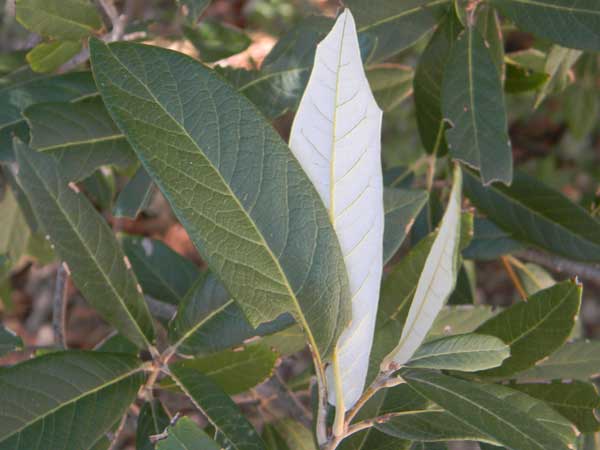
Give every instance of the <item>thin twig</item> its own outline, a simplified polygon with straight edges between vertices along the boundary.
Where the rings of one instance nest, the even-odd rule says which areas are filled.
[[[508,275],[520,296],[522,300],[527,301],[527,294],[521,283],[521,282],[514,270],[507,256],[501,256],[501,260],[504,267]]]
[[[64,264],[60,264],[57,270],[56,275],[53,297],[53,307],[52,322],[55,344],[64,349],[67,349],[66,332],[66,318],[67,302],[65,290],[67,275],[67,271]]]
[[[111,443],[108,449],[108,450],[112,450],[116,449],[116,445],[119,438],[125,426],[129,411],[127,411],[122,417],[118,427],[114,433],[114,435],[111,440]]]
[[[526,249],[514,253],[517,257],[540,265],[556,272],[563,273],[572,276],[576,276],[593,282],[600,285],[600,266],[592,264],[584,263],[570,260],[563,257],[546,253],[536,249]]]

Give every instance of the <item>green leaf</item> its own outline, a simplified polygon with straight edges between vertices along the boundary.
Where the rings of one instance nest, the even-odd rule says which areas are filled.
[[[593,0],[490,0],[492,5],[498,7],[503,14],[512,20],[522,29],[533,33],[541,37],[558,43],[566,47],[578,48],[584,50],[600,51],[600,4]]]
[[[81,42],[77,41],[55,41],[47,43],[41,43],[28,52],[27,59],[33,71],[43,73],[52,72],[58,68],[74,56],[81,50],[82,46]]]
[[[84,0],[17,0],[16,5],[16,18],[24,27],[36,33],[58,39],[71,40],[77,40],[88,36],[102,27],[102,20],[94,5],[90,1]]]
[[[375,62],[387,59],[413,44],[422,37],[433,29],[450,2],[446,0],[410,0],[399,2],[395,0],[378,0],[374,2],[366,0],[345,0],[345,5],[351,10],[357,21],[358,31],[369,36],[376,44],[370,57],[370,62]]]
[[[23,347],[23,343],[20,337],[15,334],[9,329],[5,328],[4,326],[0,326],[0,356],[13,351],[18,350]]]
[[[227,448],[239,450],[247,450],[264,449],[264,444],[252,426],[243,416],[233,401],[208,377],[191,368],[179,365],[170,366],[170,369],[173,379],[192,402],[206,417],[211,424],[219,431],[227,442]]]
[[[170,419],[160,401],[156,400],[145,402],[141,409],[138,417],[136,435],[136,450],[154,450],[155,448],[150,440],[150,436],[158,435],[164,431],[170,423]]]
[[[121,335],[116,332],[110,334],[93,349],[98,352],[119,353],[123,353],[135,355],[139,354],[139,349],[134,345],[127,339]]]
[[[455,42],[462,28],[454,14],[449,13],[442,21],[433,35],[418,62],[415,73],[414,82],[414,97],[418,129],[422,144],[427,152],[442,155],[447,152],[447,146],[444,134],[445,126],[442,113],[442,85],[445,68]]]
[[[600,376],[600,342],[596,341],[581,341],[566,344],[548,357],[538,362],[536,365],[525,371],[517,374],[518,380],[527,381],[543,380],[566,379],[576,379],[585,381]]]
[[[152,179],[141,166],[125,186],[118,196],[113,211],[114,217],[125,217],[135,219],[139,214],[143,210],[147,207],[151,199],[153,190],[153,186]]]
[[[410,67],[396,64],[381,64],[369,68],[366,73],[371,89],[379,107],[385,112],[389,112],[393,110],[412,94],[412,84],[414,72]]]
[[[287,314],[272,322],[261,325],[255,328],[250,325],[243,312],[214,275],[208,274],[205,281],[200,280],[192,286],[179,307],[176,315],[171,322],[169,328],[169,339],[179,353],[191,355],[203,355],[242,344],[246,339],[272,333],[292,325],[294,320]]]
[[[30,128],[31,138],[30,146],[34,149],[51,154],[60,162],[61,170],[64,177],[71,181],[78,181],[88,177],[98,168],[105,165],[114,165],[120,167],[126,167],[135,162],[135,155],[124,137],[113,122],[105,108],[99,96],[74,103],[42,103],[36,104],[26,109],[23,114]]]
[[[154,336],[153,323],[144,299],[137,286],[137,281],[132,271],[127,268],[122,250],[104,219],[93,207],[85,197],[71,189],[61,175],[60,167],[53,157],[30,150],[26,145],[15,141],[15,151],[19,165],[18,179],[31,203],[38,221],[55,246],[57,254],[67,264],[74,282],[82,294],[99,313],[125,336],[139,347],[148,347]]]
[[[489,50],[495,66],[499,74],[502,81],[504,81],[505,75],[505,59],[504,43],[501,23],[496,10],[489,5],[483,4],[477,9],[477,16],[475,24],[477,28],[480,32]]]
[[[536,97],[534,107],[538,107],[548,95],[563,91],[570,82],[570,72],[572,67],[582,55],[581,51],[566,48],[554,45],[547,54],[544,66],[544,70],[548,76],[548,80],[540,89]]]
[[[513,94],[531,91],[535,91],[541,88],[549,80],[549,75],[541,72],[535,72],[525,67],[510,63],[506,65],[506,71],[505,92]]]
[[[472,332],[483,323],[495,315],[495,312],[490,305],[460,305],[456,306],[447,306],[441,310],[429,332],[428,339],[438,338],[442,336],[451,335],[464,334]]]
[[[204,20],[199,24],[194,26],[184,25],[183,30],[184,35],[194,46],[198,51],[200,55],[200,59],[205,62],[212,62],[223,59],[241,52],[245,50],[251,43],[251,39],[242,30],[221,22],[212,20]]]
[[[173,426],[168,428],[168,438],[159,441],[156,445],[156,450],[219,450],[220,446],[213,440],[189,418],[183,417]]]
[[[270,377],[279,356],[269,348],[260,344],[248,346],[238,351],[225,351],[200,358],[184,360],[174,363],[172,367],[184,367],[202,374],[220,386],[226,394],[232,395],[244,392],[266,380]]]
[[[466,334],[446,337],[423,344],[406,364],[407,367],[447,370],[454,370],[470,372],[492,368],[500,366],[504,360],[510,356],[510,348],[499,339],[495,337],[475,334]]]
[[[115,179],[113,173],[109,171],[96,170],[92,175],[86,178],[78,185],[81,189],[94,205],[101,211],[111,209],[116,189]],[[68,180],[63,176],[63,180]]]
[[[388,263],[401,246],[416,217],[425,205],[427,203],[428,195],[427,191],[421,190],[408,190],[402,189],[386,188],[384,191],[384,211],[385,215],[383,253],[384,264]]]
[[[583,433],[590,433],[600,431],[600,423],[595,416],[594,411],[600,409],[600,397],[596,388],[593,384],[580,381],[574,381],[567,383],[535,384],[515,384],[510,386],[533,397],[544,401],[558,412],[568,419]]]
[[[12,188],[7,188],[2,199],[0,201],[0,217],[2,217],[2,225],[0,228],[0,254],[7,258],[11,266],[16,265],[25,253],[30,235],[30,231],[25,217],[22,212]]]
[[[26,108],[36,103],[47,102],[60,102],[76,100],[95,92],[96,88],[90,72],[73,72],[68,74],[53,76],[24,76],[19,72],[5,84],[0,83],[0,102],[3,106],[0,110],[0,161],[13,161],[14,157],[12,153],[12,139],[13,133],[23,139],[27,139],[27,128],[21,114]]]
[[[469,171],[465,171],[465,193],[479,210],[483,212],[494,222],[517,239],[571,259],[592,262],[600,262],[600,223],[585,210],[572,202],[560,193],[546,186],[539,181],[520,172],[516,172],[512,185],[508,187],[495,184],[489,187],[482,186],[476,176]]]
[[[161,189],[197,247],[244,311],[250,323],[255,326],[290,311],[302,326],[318,360],[324,359],[349,321],[350,311],[348,282],[340,247],[322,202],[311,183],[286,145],[250,102],[210,70],[187,56],[159,48],[129,43],[116,43],[109,46],[93,39],[91,46],[94,74],[106,105],[149,173]],[[278,218],[273,218],[272,210],[278,210]],[[197,126],[199,120],[211,126]],[[188,101],[191,94],[196,101]]]
[[[469,28],[461,33],[454,45],[444,73],[442,89],[442,109],[444,118],[452,127],[445,132],[451,156],[473,167],[480,169],[482,179],[485,185],[497,180],[509,185],[513,177],[512,154],[507,125],[507,118],[500,75],[488,48],[478,30],[474,28]]]
[[[31,450],[43,443],[44,447],[56,450],[88,449],[124,414],[134,399],[144,379],[140,366],[141,362],[132,356],[78,351],[56,352],[32,359],[0,371],[0,450]]]
[[[268,425],[268,431],[271,435],[271,439],[277,439],[281,443],[280,446],[274,447],[267,445],[267,449],[272,450],[317,450],[312,433],[305,427],[292,419],[286,418]]]
[[[197,280],[203,276],[194,263],[171,249],[161,241],[148,238],[132,237],[127,237],[122,241],[123,249],[129,260],[136,276],[145,293],[158,300],[176,305],[180,304],[188,291],[193,287]]]
[[[0,53],[0,77],[5,77],[3,76],[9,75],[13,72],[23,69],[23,67],[27,66],[26,57],[27,50],[18,50],[2,53]],[[2,79],[0,78],[0,86],[2,83]]]
[[[525,450],[568,450],[567,446],[562,442],[560,438],[523,411],[487,392],[485,386],[428,371],[411,371],[402,375],[413,389],[445,409],[459,421],[493,440],[512,449]]]
[[[493,222],[487,219],[481,218],[475,218],[474,225],[474,235],[469,245],[462,251],[462,255],[465,259],[484,260],[494,260],[501,256],[514,251],[522,247],[519,243],[512,239],[511,235],[500,228]]]
[[[582,286],[572,281],[565,281],[535,294],[526,301],[518,303],[498,314],[476,329],[476,333],[499,337],[503,341],[510,346],[511,354],[500,367],[479,373],[480,376],[497,377],[506,377],[528,368],[563,345],[571,333],[580,308]]]
[[[533,263],[525,263],[520,266],[516,266],[517,272],[525,290],[528,295],[532,295],[541,290],[551,287],[556,284],[556,280],[552,276],[547,270]]]

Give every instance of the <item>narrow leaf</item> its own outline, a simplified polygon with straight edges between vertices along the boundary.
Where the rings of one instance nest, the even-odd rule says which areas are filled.
[[[488,305],[458,305],[456,306],[446,306],[441,310],[429,332],[428,338],[438,338],[444,336],[470,333],[475,331],[480,325],[495,315],[499,311]]]
[[[465,192],[478,209],[487,214],[488,218],[517,239],[537,246],[572,259],[591,262],[600,261],[600,223],[585,210],[568,199],[563,195],[530,176],[517,172],[510,187],[495,184],[489,187],[483,187],[474,174],[465,170]]]
[[[462,255],[465,259],[486,260],[493,260],[503,255],[514,251],[520,249],[521,245],[511,237],[511,235],[496,225],[490,220],[482,218],[475,218],[474,225],[474,235],[469,245],[462,251]]]
[[[517,372],[528,368],[563,345],[571,333],[580,308],[582,286],[569,280],[539,292],[532,296],[525,302],[518,303],[498,314],[479,327],[476,333],[497,336],[511,347],[511,356],[505,360],[501,367],[481,372],[480,376],[503,377],[510,376]]]
[[[148,205],[152,197],[153,185],[152,180],[145,170],[140,167],[125,186],[118,196],[117,200],[113,209],[113,215],[116,217],[125,217],[135,219]]]
[[[461,223],[461,209],[462,175],[460,167],[456,165],[454,170],[453,185],[448,205],[437,234],[423,268],[416,289],[402,332],[398,345],[383,361],[382,368],[387,368],[392,364],[402,365],[410,359],[424,340],[436,317],[454,289],[458,268],[458,258]]]
[[[159,441],[156,445],[156,450],[219,450],[220,446],[213,440],[189,418],[185,417],[179,420],[174,426],[168,428],[168,434],[167,438]]]
[[[568,450],[567,445],[562,442],[560,438],[527,414],[512,405],[501,400],[485,390],[485,385],[479,385],[430,371],[412,371],[402,375],[410,386],[422,395],[444,408],[458,420],[488,437],[492,440],[515,450]]]
[[[499,8],[502,13],[515,22],[522,29],[538,35],[543,38],[556,42],[566,47],[578,48],[583,50],[600,51],[600,4],[594,0],[491,0],[492,4]]]
[[[33,71],[43,73],[51,72],[57,69],[74,56],[81,50],[82,46],[81,42],[77,41],[55,41],[48,43],[41,43],[28,52],[27,59]]]
[[[154,444],[150,441],[150,437],[164,432],[170,422],[170,419],[159,400],[152,400],[143,404],[138,417],[136,435],[136,450],[155,450]]]
[[[137,286],[137,281],[131,269],[127,267],[123,253],[111,230],[102,216],[98,213],[84,196],[74,191],[62,177],[59,165],[53,157],[30,150],[26,145],[15,140],[15,151],[19,165],[18,179],[31,203],[38,221],[55,247],[57,253],[67,266],[74,282],[83,295],[104,318],[139,347],[148,347],[154,337],[153,322],[143,297]]]
[[[233,401],[210,379],[192,368],[176,365],[170,368],[171,373],[174,380],[185,394],[206,417],[211,424],[222,434],[227,443],[229,448],[237,450],[264,450],[264,444],[252,426],[243,416]]]
[[[445,69],[442,91],[442,107],[444,117],[452,127],[445,132],[451,155],[471,166],[479,169],[484,183],[489,184],[494,181],[500,181],[510,185],[513,176],[512,159],[512,152],[508,133],[507,118],[500,75],[480,33],[476,28],[470,27],[461,33],[453,47],[452,52]]]
[[[140,370],[141,362],[132,356],[103,353],[73,351],[52,353],[3,369],[0,374],[0,450],[30,450],[42,446],[56,450],[89,449],[124,414],[136,396],[144,378]]]
[[[203,20],[200,24],[193,26],[184,25],[183,30],[184,35],[194,46],[198,50],[201,60],[207,62],[212,62],[232,56],[245,50],[252,42],[250,38],[241,30],[222,22],[211,20]]]
[[[242,308],[253,327],[290,311],[302,326],[317,358],[322,360],[330,352],[341,330],[349,321],[349,297],[346,274],[340,248],[321,201],[298,163],[277,133],[247,100],[212,71],[186,55],[159,48],[130,43],[116,43],[108,46],[97,40],[91,40],[92,67],[103,99],[115,121],[124,132],[148,172],[160,188],[201,253]]]
[[[497,367],[510,355],[510,348],[499,339],[495,337],[475,334],[467,334],[447,337],[425,343],[416,352],[405,365],[409,367],[445,370],[454,370],[472,372]]]
[[[337,345],[340,377],[343,382],[344,404],[348,409],[356,402],[363,390],[374,329],[383,263],[383,228],[384,224],[383,185],[381,166],[381,112],[374,99],[363,69],[353,15],[346,9],[338,18],[332,30],[318,46],[312,73],[295,117],[290,136],[290,147],[320,195],[329,212],[329,217],[340,243],[348,275],[352,304],[352,324],[342,334]],[[335,391],[330,389],[329,401],[335,405]],[[334,387],[333,374],[330,370],[329,385]]]

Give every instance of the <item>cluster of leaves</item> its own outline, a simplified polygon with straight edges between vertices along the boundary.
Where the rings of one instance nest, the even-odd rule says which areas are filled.
[[[367,346],[366,390],[345,409],[339,401],[335,419],[323,393],[327,366],[352,315],[351,282],[342,234],[333,224],[322,195],[292,138],[289,148],[269,121],[300,108],[296,125],[331,120],[330,110],[321,111],[326,118],[300,114],[311,75],[322,69],[316,47],[335,26],[330,17],[307,17],[282,36],[257,70],[208,67],[189,57],[161,48],[116,40],[128,32],[116,19],[107,35],[97,8],[84,0],[17,0],[16,17],[24,26],[48,39],[26,54],[5,56],[0,82],[0,155],[3,195],[0,205],[0,280],[5,293],[12,268],[26,255],[45,263],[58,260],[90,305],[114,328],[116,333],[92,351],[49,351],[0,371],[0,449],[109,449],[111,436],[139,394],[143,402],[138,419],[138,449],[276,449],[321,448],[332,449],[443,449],[447,441],[472,440],[485,449],[497,446],[517,450],[593,449],[600,398],[592,381],[600,365],[600,343],[577,339],[582,287],[576,280],[556,282],[538,268],[509,255],[527,246],[580,263],[600,263],[600,225],[594,215],[534,177],[513,168],[505,95],[531,93],[537,107],[549,96],[566,88],[574,98],[592,101],[600,45],[600,7],[595,0],[490,0],[485,2],[438,0],[344,0],[356,19],[357,45],[373,95],[384,112],[384,130],[393,122],[411,97],[423,152],[408,168],[398,164],[394,142],[383,144],[384,224],[382,264],[388,265],[374,309],[373,343]],[[315,388],[314,432],[289,418],[267,424],[260,435],[230,398],[267,380],[280,359],[303,348],[309,343],[320,388]],[[109,210],[116,216],[137,217],[154,193],[157,186],[211,269],[203,271],[158,240],[114,235],[100,211]],[[181,0],[182,30],[206,64],[246,49],[250,41],[239,29],[199,18],[210,1]],[[473,304],[472,262],[499,258],[516,270],[527,299],[501,310]],[[203,430],[187,417],[176,421],[152,393],[160,388],[187,397],[210,423]],[[514,27],[537,36],[536,46],[506,54],[503,32]],[[573,133],[583,136],[594,126],[583,106],[572,100]],[[45,76],[79,55],[91,53],[91,69]],[[0,353],[22,349],[21,339],[0,327]],[[175,314],[151,314],[148,297],[175,310]],[[128,175],[129,183],[116,195],[114,175]],[[463,192],[478,213],[460,213]],[[415,68],[388,62],[417,55]],[[442,205],[448,180],[452,185],[445,214]],[[573,66],[581,76],[570,86]],[[394,258],[403,244],[407,248],[401,259]]]

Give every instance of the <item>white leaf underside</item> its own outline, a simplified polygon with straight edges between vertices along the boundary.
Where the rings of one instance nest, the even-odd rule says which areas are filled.
[[[455,287],[457,272],[458,249],[460,238],[461,212],[462,174],[458,165],[454,169],[453,186],[448,205],[437,234],[420,276],[399,343],[396,347],[384,360],[382,364],[382,370],[387,370],[392,362],[397,365],[401,365],[409,361],[424,340],[439,313]]]
[[[352,302],[352,321],[338,341],[337,352],[346,408],[351,407],[361,395],[366,378],[375,322],[383,264],[383,228],[384,224],[383,187],[381,164],[381,112],[374,99],[363,68],[354,20],[349,10],[345,10],[338,18],[332,30],[317,47],[314,66],[293,124],[290,139],[290,148],[315,186],[328,210],[340,243],[348,272]],[[332,371],[328,368],[328,386],[333,387]],[[335,391],[330,388],[329,402],[335,404]]]

